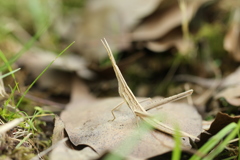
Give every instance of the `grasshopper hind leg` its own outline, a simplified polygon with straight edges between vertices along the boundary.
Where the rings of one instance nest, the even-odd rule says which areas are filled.
[[[125,101],[120,102],[116,107],[114,107],[111,111],[111,115],[112,113],[113,119],[112,120],[108,120],[110,121],[108,122],[113,121],[117,118],[116,117],[114,113],[114,111],[120,108]],[[145,99],[141,101],[139,101],[139,103],[143,103],[143,102],[151,100],[151,98],[146,98],[148,99]],[[133,113],[135,114],[134,111]]]

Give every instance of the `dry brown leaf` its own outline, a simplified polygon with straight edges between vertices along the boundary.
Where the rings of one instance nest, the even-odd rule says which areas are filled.
[[[240,116],[231,117],[227,114],[219,112],[216,117],[215,119],[212,123],[210,127],[207,131],[202,132],[200,136],[200,141],[196,143],[199,149],[203,144],[204,144],[213,136],[218,133],[218,132],[229,124],[233,122],[237,123],[239,121],[240,117]]]
[[[57,54],[52,52],[46,51],[42,51],[44,50],[34,47],[36,48],[32,48],[29,52],[27,52],[19,58],[18,62],[22,65],[26,66],[32,73],[34,76],[38,76],[43,69],[55,59],[56,55]],[[75,71],[80,77],[89,79],[93,77],[94,76],[92,72],[87,69],[88,63],[86,60],[79,56],[74,54],[65,54],[60,57],[52,64],[50,68],[52,69],[56,69],[64,71],[72,72]]]
[[[71,141],[75,146],[82,145],[88,145],[100,154],[102,154],[108,150],[111,150],[115,148],[126,138],[133,133],[138,131],[137,120],[131,110],[125,105],[124,105],[115,112],[117,118],[113,122],[109,122],[112,118],[111,110],[119,103],[123,100],[120,98],[93,99],[93,97],[83,96],[82,92],[84,85],[80,84],[79,86],[76,80],[73,86],[73,91],[71,103],[67,106],[66,110],[62,112],[61,117],[65,125],[66,131]],[[174,122],[178,122],[180,128],[184,131],[196,136],[201,132],[201,118],[195,109],[191,106],[178,104],[167,104],[160,108],[161,114],[165,114],[165,118],[168,122],[163,121],[171,126]],[[172,150],[168,146],[173,146],[174,142],[173,138],[163,133],[156,131],[152,131],[139,139],[139,143],[131,153],[131,156],[146,158],[166,152]],[[189,146],[187,140],[183,140],[186,146]],[[157,113],[157,109],[151,112]],[[173,117],[177,118],[174,121]]]
[[[38,87],[40,87],[43,91],[43,89],[47,89],[47,90],[55,93],[56,94],[62,93],[63,94],[69,94],[70,92],[70,87],[69,80],[70,82],[72,72],[76,72],[78,76],[83,78],[86,79],[90,79],[94,77],[94,74],[88,69],[87,68],[88,62],[79,56],[78,55],[70,54],[64,54],[55,61],[51,66],[39,79],[37,83],[38,83]],[[50,64],[51,61],[55,59],[56,55],[56,54],[52,52],[44,51],[35,47],[36,48],[32,48],[29,52],[27,52],[19,58],[18,63],[19,64],[27,68],[27,72],[35,78],[36,77],[43,71],[46,66]]]
[[[145,41],[158,39],[162,37],[168,33],[175,28],[181,25],[182,21],[182,14],[177,0],[176,0],[169,2],[170,1],[165,1],[164,0],[165,4],[162,3],[159,8],[159,11],[150,16],[133,31],[133,40],[138,41]],[[190,20],[201,5],[207,1],[208,0],[196,0],[194,1],[189,1],[188,0],[186,13],[188,20]]]
[[[239,62],[240,60],[240,48],[239,44],[240,40],[240,9],[238,8],[236,9],[235,9],[232,22],[229,30],[225,37],[224,42],[224,48],[232,55],[235,60]]]
[[[65,128],[64,124],[60,118],[59,116],[55,115],[54,127],[52,141],[52,145],[56,144],[58,142],[64,138],[64,128]]]
[[[160,39],[156,41],[151,41],[147,42],[147,48],[155,52],[162,52],[168,49],[177,45],[177,44],[182,42],[183,41],[183,37],[180,33],[180,35],[175,34],[177,33],[171,32],[170,33],[165,35]]]
[[[222,83],[220,85],[221,88],[227,87],[231,86],[238,85],[240,84],[240,68],[239,66],[236,70],[225,78],[224,78]]]
[[[179,52],[183,53],[187,53],[185,52],[188,51],[193,48],[193,43],[189,42],[188,40],[184,39],[182,34],[180,28],[173,30],[165,35],[161,38],[155,41],[151,41],[147,42],[146,47],[151,50],[155,52],[162,52],[170,48],[175,47],[177,48]]]
[[[66,145],[66,141],[60,142],[65,139],[64,138],[63,132],[64,134],[64,124],[61,119],[57,116],[55,118],[55,124],[53,133],[53,137],[52,142],[53,140],[53,146],[52,144],[53,149],[49,156],[51,160],[64,160],[68,159],[77,160],[84,160],[95,159],[99,157],[99,155],[94,151],[91,148],[87,147],[80,151],[72,149],[71,149]],[[54,146],[55,145],[57,146]]]
[[[86,1],[85,8],[82,15],[80,15],[81,19],[79,22],[79,17],[76,17],[78,20],[77,26],[74,33],[73,29],[68,30],[73,32],[75,37],[71,38],[76,40],[76,45],[72,46],[76,49],[74,50],[79,50],[81,55],[82,55],[88,59],[97,61],[107,56],[98,40],[105,36],[113,42],[112,47],[113,51],[120,49],[124,49],[130,45],[131,39],[129,35],[130,30],[144,17],[148,15],[153,12],[162,0],[153,0],[149,1],[141,0],[120,0],[122,1],[114,0],[94,0],[92,1]]]
[[[147,16],[153,12],[162,2],[164,0],[154,0],[150,1],[140,0],[120,0],[122,1],[115,0],[111,0],[111,5],[119,12],[119,16],[123,18],[122,21],[123,24],[125,29],[130,29],[134,26],[139,23],[139,22],[142,18]]]
[[[227,88],[222,91],[219,92],[215,97],[215,99],[224,98],[225,98],[227,102],[234,106],[240,106],[240,85],[236,86],[234,86]]]

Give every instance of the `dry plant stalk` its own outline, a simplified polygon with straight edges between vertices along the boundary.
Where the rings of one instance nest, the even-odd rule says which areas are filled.
[[[108,55],[110,59],[118,81],[118,88],[119,94],[123,99],[124,101],[135,115],[139,117],[151,125],[156,129],[158,130],[166,133],[172,135],[175,133],[174,129],[166,125],[155,118],[148,113],[139,103],[129,87],[128,86],[121,72],[116,63],[110,48],[105,38],[101,40],[108,53]],[[190,90],[185,92],[166,98],[161,101],[157,103],[152,104],[148,107],[146,108],[150,109],[154,108],[163,104],[164,104],[183,98],[192,94],[193,90]],[[198,138],[183,131],[179,131],[181,135],[182,136],[186,136],[194,139],[198,139]],[[120,106],[123,102],[118,105],[111,111],[114,117],[113,121],[115,118],[115,114],[114,116],[113,110]]]

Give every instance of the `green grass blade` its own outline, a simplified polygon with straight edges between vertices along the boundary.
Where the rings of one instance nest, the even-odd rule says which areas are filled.
[[[174,140],[175,144],[172,154],[172,160],[180,160],[181,158],[181,136],[179,130],[179,129],[177,126],[175,132],[174,136]]]
[[[28,135],[24,137],[24,139],[20,141],[16,147],[17,148],[19,148],[23,143],[27,141],[27,140],[32,134],[33,133],[29,133]]]
[[[238,157],[236,156],[232,156],[224,159],[221,160],[234,160]]]
[[[7,106],[8,106],[11,100],[12,100],[13,103],[14,101],[14,94],[16,90],[17,86],[16,84],[15,86],[12,90],[11,86],[9,86],[11,90],[11,93],[7,100],[5,101],[4,102],[3,108],[2,115],[6,115],[6,114],[8,110],[7,111]],[[16,105],[11,105],[14,106]]]
[[[16,72],[20,70],[20,68],[19,68],[17,69],[16,69],[10,72],[0,76],[0,79],[2,79],[10,75],[11,75]]]
[[[34,36],[35,37],[32,37],[28,43],[24,45],[24,47],[15,55],[8,61],[8,64],[4,64],[4,65],[0,67],[0,71],[2,71],[8,68],[8,66],[9,65],[12,65],[19,57],[29,49],[32,47],[32,46],[41,35],[47,30],[48,26],[47,24],[44,28],[43,26],[43,29],[39,30]]]
[[[231,123],[225,127],[214,136],[208,140],[208,142],[203,145],[198,151],[199,151],[201,155],[205,155],[215,147],[229,132],[237,128],[238,128],[236,123]],[[196,154],[194,155],[189,159],[192,160],[199,160],[203,158],[201,157],[200,157]]]
[[[0,57],[4,62],[6,64],[9,71],[12,72],[13,70],[7,59],[1,50],[0,51]],[[14,79],[15,84],[17,87],[17,89],[20,93],[20,90],[18,86],[18,83],[17,83],[15,75],[13,73],[11,74],[13,79]]]
[[[214,151],[209,154],[209,155],[204,158],[206,160],[211,160],[217,155],[223,151],[223,150],[227,145],[228,143],[229,145],[229,141],[236,137],[237,133],[238,135],[239,129],[239,125],[240,124],[236,125],[235,129],[220,143],[214,150]]]
[[[238,149],[238,160],[240,160],[240,132],[238,132],[238,137],[239,141],[238,139],[238,146],[239,144]],[[239,130],[240,128],[240,120],[238,124]]]
[[[16,106],[17,109],[21,103],[23,99],[27,93],[32,87],[36,82],[43,74],[54,62],[57,58],[61,56],[67,49],[75,43],[76,42],[73,42],[65,48],[62,52],[58,54],[54,60],[41,72],[37,77],[30,85],[23,94],[18,102]]]

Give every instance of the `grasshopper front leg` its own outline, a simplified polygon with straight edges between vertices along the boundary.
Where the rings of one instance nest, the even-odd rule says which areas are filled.
[[[111,110],[111,112],[114,118],[111,120],[108,121],[113,121],[117,118],[116,117],[114,113],[114,111],[118,109],[125,101],[123,101],[119,103],[115,108]]]
[[[111,120],[108,121],[113,121],[117,118],[116,117],[114,113],[114,111],[118,109],[120,106],[121,108],[121,105],[126,101],[123,101],[119,103],[116,107],[111,110],[112,116],[113,114],[113,119]],[[146,98],[148,99],[145,99],[139,102],[141,103],[152,99],[150,98]]]

